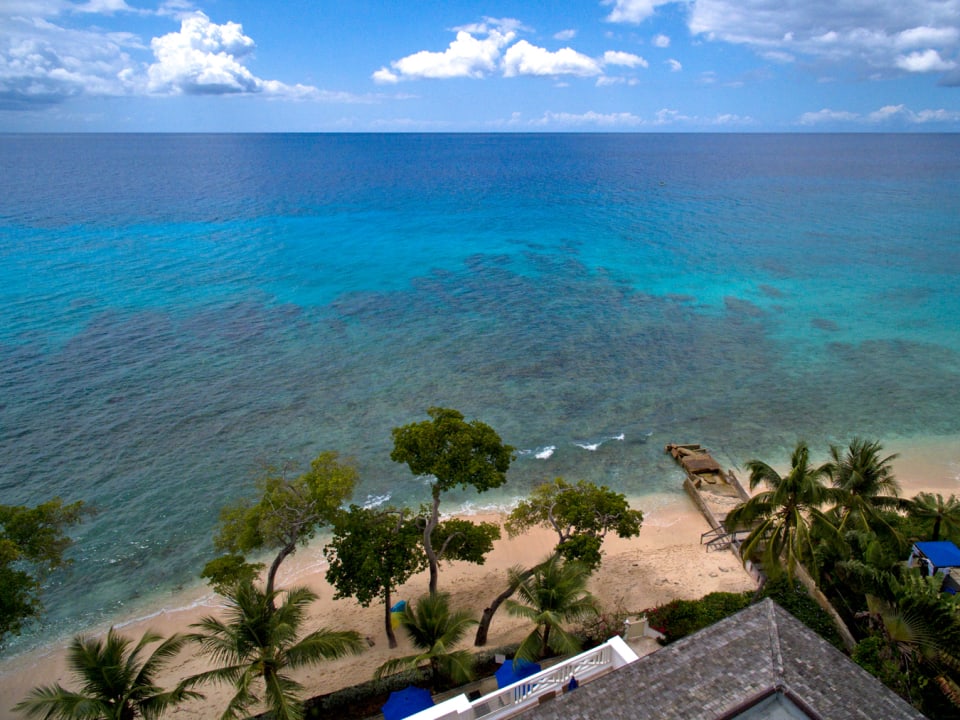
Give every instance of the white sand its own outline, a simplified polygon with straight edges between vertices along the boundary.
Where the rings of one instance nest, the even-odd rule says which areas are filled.
[[[713,591],[740,591],[753,589],[753,582],[730,551],[707,552],[700,542],[700,535],[710,528],[685,496],[660,496],[634,501],[646,514],[640,537],[629,540],[606,539],[602,568],[591,578],[591,589],[607,609],[621,608],[635,612],[678,598],[694,599]],[[321,599],[312,607],[310,628],[354,629],[376,641],[374,646],[361,655],[315,666],[297,676],[310,696],[325,693],[371,679],[375,668],[391,657],[411,652],[403,633],[399,632],[400,647],[390,652],[383,629],[383,608],[379,604],[363,609],[351,600],[332,600],[333,589],[324,581],[321,548],[309,547],[289,559],[279,585],[305,584],[317,591]],[[449,564],[441,568],[440,590],[451,593],[454,607],[472,609],[476,616],[505,586],[507,568],[517,565],[529,566],[546,556],[555,542],[553,533],[537,529],[518,538],[499,540],[485,565]],[[960,484],[960,443],[953,437],[900,447],[892,443],[885,449],[902,454],[894,466],[907,497],[922,491],[956,493]],[[0,665],[0,718],[15,718],[10,708],[35,685],[57,682],[72,688],[71,678],[66,672],[62,647],[13,658]],[[186,609],[162,613],[146,621],[133,622],[122,627],[126,635],[137,639],[148,627],[164,635],[185,631],[201,616],[216,612],[216,598],[198,602],[196,597],[181,599]],[[203,689],[208,698],[182,706],[170,716],[206,718],[218,717],[230,690],[209,686]],[[510,617],[501,606],[491,626],[488,648],[520,640],[530,629],[524,622]],[[204,662],[185,651],[160,683],[166,686],[205,668]],[[395,599],[415,599],[427,591],[426,573],[413,578],[395,594]],[[498,517],[476,518],[499,521]]]

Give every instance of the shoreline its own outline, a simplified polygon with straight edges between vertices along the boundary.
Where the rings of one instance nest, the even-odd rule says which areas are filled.
[[[700,544],[700,534],[708,529],[707,523],[683,492],[676,494],[661,493],[629,498],[632,506],[645,511],[640,537],[624,540],[612,536],[605,539],[603,564],[590,580],[590,588],[607,611],[622,608],[634,613],[676,598],[694,599],[716,590],[733,591],[753,589],[754,583],[731,552],[708,553]],[[354,629],[375,642],[364,654],[318,665],[295,675],[306,686],[306,695],[322,694],[371,679],[375,668],[390,657],[409,653],[408,641],[398,632],[399,648],[390,652],[382,626],[383,607],[376,603],[363,609],[353,599],[333,600],[333,589],[325,582],[321,540],[294,553],[285,563],[279,579],[280,586],[305,584],[321,596],[311,609],[308,628]],[[451,594],[454,607],[472,610],[475,618],[504,585],[507,569],[517,564],[531,565],[546,555],[556,542],[553,532],[538,528],[516,538],[501,537],[483,566],[461,563],[441,565],[440,590]],[[919,441],[890,441],[884,444],[884,455],[899,453],[893,468],[906,498],[921,492],[960,493],[960,441],[942,437]],[[35,685],[58,682],[72,688],[72,680],[66,671],[64,641],[52,641],[43,646],[0,661],[0,720],[19,718],[9,710]],[[188,625],[218,610],[220,599],[199,581],[144,613],[117,619],[114,625],[130,638],[138,638],[148,628],[165,635],[189,630]],[[487,649],[517,641],[530,631],[525,621],[513,619],[501,607],[491,627]],[[208,699],[183,705],[177,713],[199,718],[210,717],[229,695],[226,689],[212,686],[202,689]],[[164,672],[159,681],[166,686],[205,668],[205,661],[183,651],[174,668]],[[394,600],[417,598],[427,591],[427,573],[416,576],[394,593]],[[504,515],[476,513],[464,517],[502,522]],[[106,632],[107,626],[90,629],[90,635]]]

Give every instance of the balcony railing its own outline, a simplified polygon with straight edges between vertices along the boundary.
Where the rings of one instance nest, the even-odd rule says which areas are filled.
[[[638,657],[620,637],[614,637],[602,645],[556,664],[547,669],[472,701],[461,695],[412,716],[409,720],[499,720],[515,716],[525,709],[562,693],[573,677],[580,684],[635,661]]]

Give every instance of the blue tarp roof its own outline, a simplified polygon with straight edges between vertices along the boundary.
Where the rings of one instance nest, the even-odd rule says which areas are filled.
[[[392,692],[382,710],[385,720],[401,720],[434,705],[430,691],[411,685],[399,691]]]
[[[914,545],[938,568],[951,567],[960,567],[960,549],[953,542],[947,541],[930,541],[928,542],[918,542]]]
[[[505,687],[521,680],[540,671],[541,665],[522,659],[518,659],[515,664],[514,660],[508,660],[501,665],[495,673],[499,689]]]

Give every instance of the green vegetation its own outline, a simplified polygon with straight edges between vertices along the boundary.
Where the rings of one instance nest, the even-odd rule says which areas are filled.
[[[148,719],[160,717],[164,712],[188,699],[203,696],[189,689],[190,681],[184,681],[172,690],[166,691],[156,685],[155,677],[179,652],[187,638],[178,634],[164,640],[161,636],[147,631],[131,650],[131,641],[110,628],[105,641],[77,635],[69,645],[67,659],[69,669],[82,688],[78,691],[67,690],[58,684],[34,688],[27,698],[14,707],[14,711],[31,718],[71,720],[132,720],[139,717]],[[143,660],[147,646],[157,642],[161,643]]]
[[[265,591],[248,582],[234,584],[226,596],[228,603],[225,621],[209,616],[192,626],[199,630],[188,637],[198,645],[200,653],[209,656],[220,667],[190,678],[191,683],[228,683],[234,686],[236,692],[221,716],[222,720],[245,716],[249,708],[262,700],[254,690],[256,680],[263,684],[263,699],[276,720],[298,720],[303,714],[299,693],[304,689],[284,672],[361,651],[364,646],[357,632],[320,629],[298,639],[308,605],[316,599],[316,594],[305,588],[294,588],[283,592],[281,603],[276,602],[279,591]]]
[[[397,648],[397,643],[391,620],[392,594],[395,589],[426,566],[426,557],[421,546],[422,530],[409,511],[393,509],[374,510],[351,505],[349,511],[341,512],[334,522],[333,536],[323,551],[329,563],[326,578],[336,589],[335,598],[353,597],[365,608],[376,598],[384,603],[384,625],[390,648]]]
[[[621,538],[634,537],[639,534],[643,518],[642,512],[631,508],[624,495],[583,480],[571,485],[562,478],[536,486],[527,499],[520,502],[511,512],[505,525],[511,538],[537,526],[552,529],[557,535],[558,540],[554,550],[555,557],[578,561],[589,571],[595,570],[602,561],[601,547],[604,538],[611,531]],[[495,613],[502,603],[516,592],[518,585],[533,574],[537,568],[529,568],[512,575],[505,590],[498,595],[482,613],[475,639],[476,647],[486,644],[489,627]]]
[[[447,593],[435,593],[424,596],[414,604],[408,603],[400,615],[400,623],[419,652],[405,657],[391,659],[376,669],[375,678],[381,678],[397,671],[425,666],[429,667],[431,684],[435,691],[447,685],[454,686],[468,682],[474,678],[473,668],[474,657],[468,650],[452,650],[464,638],[470,626],[476,623],[467,612],[451,610]]]
[[[263,565],[247,563],[245,555],[253,551],[268,550],[277,552],[267,572],[266,595],[273,597],[276,575],[283,560],[314,537],[319,528],[333,523],[342,504],[351,497],[358,477],[356,469],[351,465],[339,462],[337,452],[320,453],[312,462],[308,471],[292,479],[286,477],[291,468],[269,468],[257,481],[258,497],[243,499],[221,511],[220,528],[214,542],[217,549],[228,554],[208,564],[203,573],[219,591],[228,589],[232,583],[250,580],[258,574]]]
[[[716,592],[707,595],[698,600],[676,600],[644,612],[650,627],[665,635],[663,643],[668,644],[701,630],[747,607],[752,603],[753,593],[730,593]]]
[[[579,622],[598,614],[599,610],[595,599],[586,589],[590,573],[589,566],[575,561],[566,561],[555,554],[536,567],[532,574],[521,580],[519,572],[511,572],[511,585],[516,585],[519,600],[507,599],[507,610],[512,615],[528,619],[535,625],[534,630],[521,642],[515,657],[536,661],[552,654],[571,654],[580,650],[581,645],[575,634],[565,629],[564,624]]]
[[[0,649],[6,636],[20,634],[25,620],[38,617],[42,613],[41,588],[49,573],[68,564],[64,556],[73,541],[65,534],[68,527],[80,522],[88,511],[82,501],[64,505],[59,497],[33,507],[0,505],[0,610]]]
[[[466,422],[462,413],[453,409],[430,407],[427,412],[432,419],[395,428],[392,432],[394,447],[390,457],[395,462],[406,463],[414,475],[430,478],[432,504],[423,529],[423,547],[426,554],[430,571],[429,594],[437,594],[439,562],[448,542],[438,549],[434,545],[434,532],[440,524],[439,509],[442,494],[458,487],[465,489],[470,486],[481,492],[502,486],[506,481],[506,473],[513,458],[513,447],[506,445],[491,427],[477,420]]]
[[[884,456],[879,442],[855,438],[847,448],[830,447],[828,463],[816,468],[810,464],[807,445],[799,442],[793,453],[788,474],[782,477],[763,461],[748,461],[752,489],[763,483],[768,487],[727,515],[728,526],[751,531],[742,547],[744,557],[759,562],[770,578],[763,592],[840,647],[834,624],[818,605],[794,587],[791,577],[798,566],[805,567],[858,642],[853,657],[930,718],[957,717],[960,700],[960,599],[942,592],[943,577],[922,578],[917,569],[908,569],[903,561],[914,541],[946,537],[956,540],[960,534],[960,500],[922,493],[912,500],[901,498],[891,464],[895,456]]]

